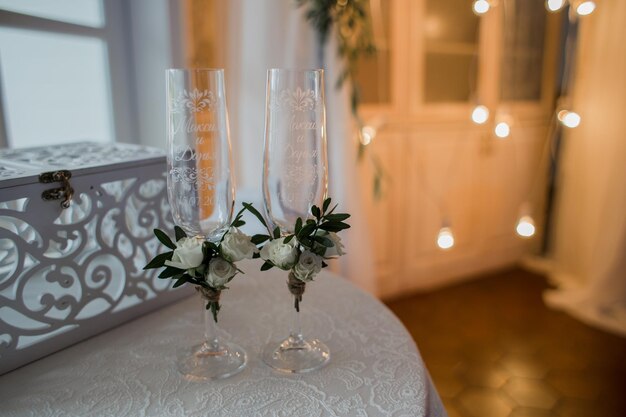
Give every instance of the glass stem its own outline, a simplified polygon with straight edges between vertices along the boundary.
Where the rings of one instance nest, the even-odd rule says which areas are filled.
[[[206,348],[211,351],[219,351],[219,342],[217,332],[217,327],[210,309],[205,308],[206,301],[203,305],[204,315],[204,325],[205,329],[204,332]]]
[[[290,332],[290,338],[297,342],[302,342],[303,336],[301,330],[300,315],[299,311],[294,308],[292,311],[292,320]],[[298,296],[294,296],[294,303],[296,298]]]

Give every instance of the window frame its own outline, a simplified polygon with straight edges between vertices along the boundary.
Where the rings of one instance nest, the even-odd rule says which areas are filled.
[[[185,54],[184,39],[180,32],[183,25],[183,2],[179,0],[102,0],[104,24],[101,28],[62,21],[0,9],[0,26],[33,31],[97,38],[106,44],[108,71],[108,85],[110,92],[109,108],[114,142],[131,143],[165,147],[165,92],[164,87],[155,92],[155,83],[164,84],[163,71],[158,71],[158,66],[162,69],[181,66]],[[5,111],[8,105],[0,83],[0,147],[9,147],[9,141]],[[145,48],[156,39],[168,44],[153,48]],[[155,117],[164,122],[154,124]],[[136,58],[141,53],[141,59]]]

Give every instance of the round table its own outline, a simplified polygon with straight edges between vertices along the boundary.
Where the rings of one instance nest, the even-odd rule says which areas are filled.
[[[314,373],[299,375],[279,374],[263,364],[259,356],[262,348],[269,340],[277,340],[287,335],[293,306],[292,298],[286,287],[286,272],[275,269],[262,273],[258,271],[259,262],[251,261],[241,263],[246,274],[236,277],[222,296],[222,309],[219,316],[220,335],[241,345],[248,352],[248,365],[244,371],[229,379],[199,383],[185,380],[176,370],[175,361],[176,352],[202,339],[201,304],[199,297],[189,298],[111,330],[0,377],[0,416],[116,416],[226,416],[233,417],[256,416],[306,417],[321,416],[446,416],[445,411],[413,341],[401,323],[385,306],[344,279],[325,271],[307,286],[301,306],[302,329],[305,335],[320,338],[331,349],[331,361],[327,367]]]

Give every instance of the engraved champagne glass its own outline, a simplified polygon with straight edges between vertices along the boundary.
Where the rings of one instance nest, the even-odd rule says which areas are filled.
[[[270,69],[267,75],[265,136],[263,184],[264,204],[268,221],[272,229],[278,225],[283,235],[293,234],[298,216],[305,220],[312,217],[310,209],[314,205],[321,207],[327,193],[327,153],[323,70],[302,70]],[[263,352],[263,361],[276,370],[292,373],[301,373],[319,369],[328,363],[330,356],[328,346],[316,339],[307,339],[300,329],[299,306],[293,312],[294,316],[289,335],[286,339],[268,344]]]
[[[229,128],[225,96],[224,73],[222,69],[168,69],[166,75],[168,149],[167,156],[167,181],[168,195],[174,222],[186,232],[187,236],[214,241],[218,240],[231,222],[235,196]],[[247,359],[245,351],[235,344],[222,341],[217,335],[216,325],[210,311],[204,308],[205,341],[178,356],[178,370],[190,380],[201,380],[225,378],[243,370]],[[207,300],[203,298],[204,305]]]

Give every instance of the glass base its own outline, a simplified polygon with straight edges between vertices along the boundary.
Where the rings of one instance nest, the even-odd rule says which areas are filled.
[[[191,350],[180,356],[177,363],[179,372],[184,375],[186,379],[194,381],[201,381],[221,379],[230,377],[240,372],[245,368],[247,361],[247,356],[245,351],[237,345],[232,343],[224,343],[220,342],[216,347],[205,342],[191,348]]]
[[[320,369],[327,365],[330,360],[330,352],[327,346],[317,339],[306,340],[301,336],[291,336],[281,342],[274,342],[267,345],[262,354],[262,359],[267,365],[276,370],[289,373],[304,373]]]

